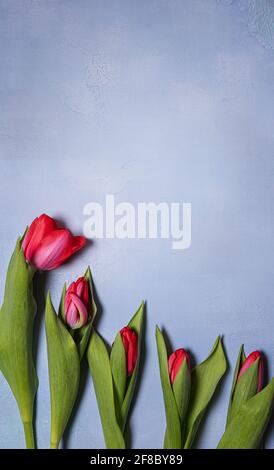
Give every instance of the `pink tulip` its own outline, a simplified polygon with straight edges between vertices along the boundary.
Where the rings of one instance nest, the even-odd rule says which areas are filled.
[[[256,350],[256,351],[253,352],[249,354],[249,355],[244,362],[239,372],[238,376],[238,380],[256,360],[259,360],[258,367],[258,385],[257,392],[258,392],[262,389],[263,385],[263,368],[264,370],[262,357],[260,352]]]
[[[138,341],[137,334],[130,328],[126,326],[122,329],[120,331],[126,354],[127,360],[127,370],[128,376],[132,375],[136,365],[138,354]]]
[[[88,320],[89,302],[89,288],[88,281],[84,277],[80,277],[77,281],[72,283],[69,287],[66,292],[65,299],[65,319],[67,323],[72,329],[76,329],[80,328],[86,324]]]
[[[187,360],[189,371],[191,367],[190,365],[190,361],[189,357],[187,353],[184,349],[180,348],[182,349],[178,349],[171,354],[168,361],[168,367],[170,379],[171,383],[173,384],[178,373],[184,360]]]
[[[58,267],[77,251],[81,249],[85,245],[86,241],[84,237],[80,236],[73,236],[68,229],[59,229],[55,220],[45,214],[43,214],[34,220],[27,231],[22,244],[24,255],[27,262],[37,269],[46,270],[52,270]]]

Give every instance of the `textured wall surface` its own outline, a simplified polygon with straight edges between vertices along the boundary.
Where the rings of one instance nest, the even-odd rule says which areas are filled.
[[[0,156],[1,160],[0,191],[0,288],[2,296],[7,264],[16,239],[33,217],[42,212],[61,218],[75,231],[81,232],[84,219],[82,212],[84,204],[90,201],[104,202],[105,194],[115,194],[117,202],[160,201],[183,201],[192,203],[192,245],[188,251],[172,251],[168,240],[97,240],[71,262],[43,279],[45,291],[49,286],[56,304],[64,281],[71,281],[90,264],[103,310],[99,330],[111,342],[117,330],[125,324],[143,298],[147,299],[146,357],[138,397],[131,421],[134,447],[161,447],[165,423],[154,336],[155,322],[166,328],[174,348],[189,348],[196,362],[206,357],[217,335],[222,332],[230,368],[204,424],[197,446],[215,447],[224,427],[233,366],[241,343],[245,343],[247,352],[260,347],[269,361],[268,373],[274,375],[274,266],[273,259],[274,237],[274,116],[273,109],[274,77],[274,2],[270,0],[17,0],[0,0]],[[102,447],[103,441],[92,383],[86,370],[84,384],[70,430],[66,433],[64,447]],[[40,386],[38,391],[36,420],[39,447],[47,447],[49,440],[49,393],[43,312],[40,308],[36,330],[38,346],[36,350]],[[2,375],[0,381],[0,447],[24,447],[24,439],[15,402]],[[274,431],[266,439],[267,447],[274,446]]]

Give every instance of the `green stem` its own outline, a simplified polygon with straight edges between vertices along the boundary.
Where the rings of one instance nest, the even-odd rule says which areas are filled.
[[[60,444],[56,443],[51,442],[50,447],[52,449],[58,449],[59,445]]]
[[[33,427],[32,422],[23,422],[25,436],[26,448],[29,449],[35,449],[35,442],[34,438]]]

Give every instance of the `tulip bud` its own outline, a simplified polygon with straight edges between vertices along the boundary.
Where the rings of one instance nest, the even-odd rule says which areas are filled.
[[[182,349],[178,349],[171,354],[168,361],[168,367],[170,379],[171,383],[173,384],[178,373],[184,360],[187,360],[187,362],[189,370],[191,369],[190,361],[189,357],[187,353],[184,349],[180,348]]]
[[[77,281],[72,283],[67,290],[65,297],[65,319],[68,325],[73,329],[78,329],[84,326],[88,321],[89,299],[89,288],[88,281],[84,277],[80,277]]]
[[[259,351],[255,351],[249,354],[249,355],[244,362],[239,372],[237,382],[242,377],[244,373],[248,370],[253,363],[258,360],[258,364],[257,383],[257,393],[262,389],[263,385],[263,362],[262,357]]]
[[[84,246],[86,242],[85,238],[81,236],[73,236],[68,229],[58,229],[56,221],[45,214],[43,214],[34,220],[27,231],[22,244],[24,255],[27,262],[37,269],[46,270],[52,270],[56,268],[66,261],[69,257]]]
[[[125,350],[127,359],[127,370],[128,376],[132,375],[133,371],[134,371],[137,360],[138,354],[138,341],[137,334],[130,328],[127,326],[120,330],[120,332]]]
[[[244,347],[241,346],[236,365],[234,375],[228,410],[226,429],[218,445],[217,449],[258,449],[262,442],[263,436],[272,415],[274,392],[274,378],[263,389],[263,374],[264,364],[260,351],[254,351],[245,359]]]
[[[253,351],[246,359],[243,346],[241,346],[236,365],[234,375],[228,410],[226,428],[230,424],[241,408],[246,402],[257,394],[263,388],[263,362],[262,357],[259,351]]]

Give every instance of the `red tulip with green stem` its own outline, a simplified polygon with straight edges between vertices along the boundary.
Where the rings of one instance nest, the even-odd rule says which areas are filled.
[[[0,314],[0,368],[8,383],[17,402],[24,429],[27,448],[34,448],[35,444],[33,428],[33,406],[38,385],[38,381],[33,358],[33,327],[36,311],[36,302],[33,295],[33,279],[37,270],[51,270],[58,267],[77,251],[85,245],[85,237],[74,237],[68,229],[59,228],[55,220],[44,214],[34,220],[23,236],[19,238],[9,264],[6,279],[4,299]]]

